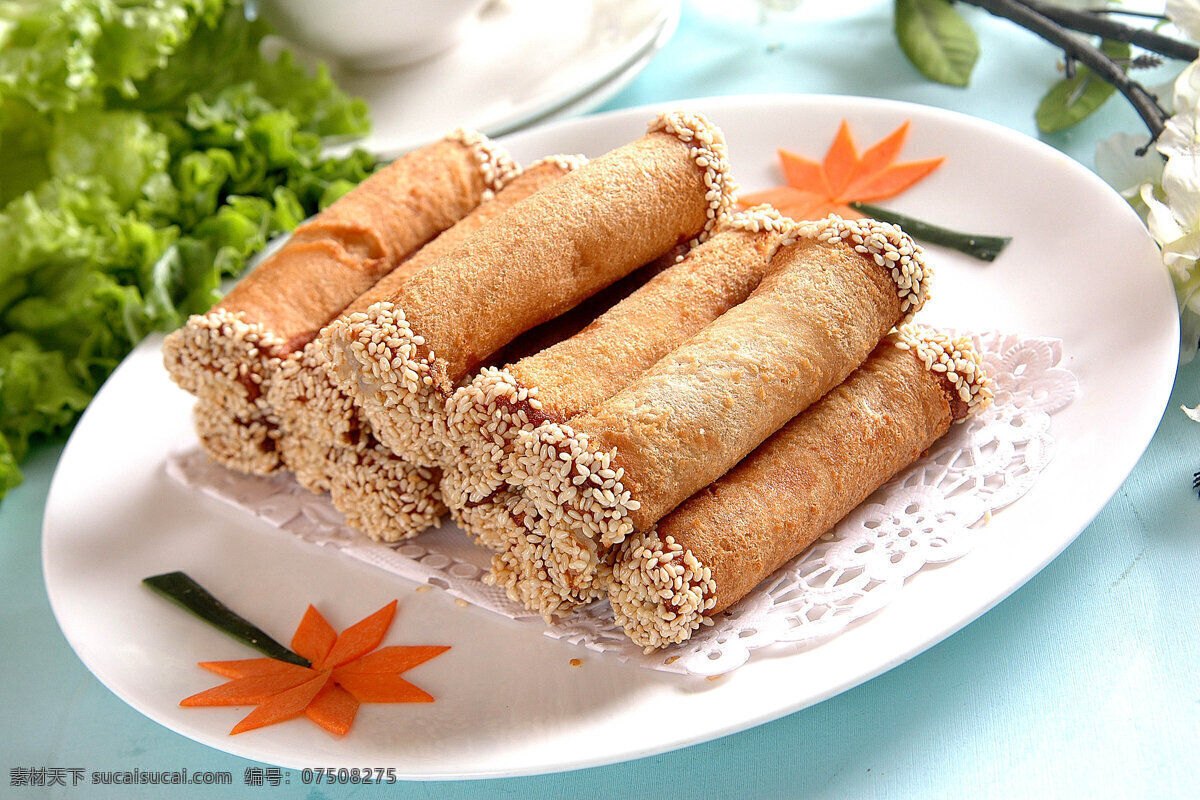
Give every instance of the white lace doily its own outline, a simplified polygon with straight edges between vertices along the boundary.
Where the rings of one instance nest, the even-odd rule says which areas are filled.
[[[926,565],[945,563],[968,553],[990,515],[1027,493],[1052,456],[1051,415],[1073,401],[1079,388],[1075,376],[1063,366],[1060,340],[989,333],[974,337],[993,382],[995,401],[990,408],[951,429],[924,457],[886,484],[807,551],[682,645],[646,656],[615,627],[608,602],[599,602],[550,627],[481,579],[490,565],[490,553],[472,544],[451,522],[405,542],[389,545],[375,542],[347,526],[325,495],[313,495],[285,474],[266,478],[237,474],[214,464],[198,449],[170,457],[167,472],[182,484],[238,507],[313,544],[328,546],[405,578],[438,586],[456,597],[512,618],[543,627],[547,635],[663,671],[707,676],[729,672],[745,663],[755,649],[782,643],[804,646],[830,637],[855,620],[884,607],[901,589],[906,579]]]

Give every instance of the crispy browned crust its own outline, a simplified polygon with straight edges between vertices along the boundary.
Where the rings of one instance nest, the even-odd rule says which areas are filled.
[[[341,315],[364,311],[373,304],[393,297],[416,272],[456,249],[471,236],[519,202],[563,177],[574,168],[576,162],[559,157],[545,159],[536,163],[509,181],[490,199],[485,200],[406,260],[401,262],[345,308]]]
[[[487,360],[490,366],[498,366],[518,363],[575,336],[595,322],[599,317],[640,289],[662,272],[675,264],[689,249],[682,245],[647,264],[585,300],[567,312],[522,334]]]
[[[712,570],[717,589],[713,613],[719,613],[812,543],[897,472],[917,460],[933,442],[948,431],[954,417],[940,378],[935,377],[916,356],[884,341],[866,363],[816,405],[781,430],[725,476],[693,496],[658,524],[659,536],[672,536]]]
[[[444,447],[445,401],[458,383],[520,334],[557,316],[689,238],[708,235],[718,213],[732,202],[720,134],[697,117],[676,113],[660,115],[651,133],[577,169],[561,181],[522,201],[433,265],[413,276],[393,297],[333,325],[323,338],[340,385],[357,399],[382,441],[397,453],[418,463],[442,465],[449,456]]]
[[[431,368],[435,383],[444,393],[520,333],[558,316],[601,289],[699,233],[707,222],[708,202],[702,173],[693,162],[689,147],[671,134],[653,133],[592,161],[495,220],[483,236],[472,238],[433,269],[414,277],[391,301],[404,312],[410,325],[425,338],[424,353],[434,352]]]
[[[567,420],[615,394],[674,348],[750,295],[761,279],[779,235],[767,232],[725,231],[692,250],[683,261],[666,270],[573,337],[508,367],[518,384],[537,388],[543,413]]]
[[[285,342],[308,339],[353,301],[409,256],[476,207],[487,189],[473,149],[460,141],[443,140],[409,153],[383,168],[295,231],[287,243],[235,286],[217,307],[263,325]]]
[[[844,245],[802,240],[780,251],[778,267],[764,279],[750,299],[730,311],[653,367],[635,388],[572,423],[604,447],[617,447],[617,465],[625,468],[627,489],[642,505],[630,517],[634,529],[646,529],[693,492],[717,478],[781,426],[844,379],[902,317],[901,304],[889,275]]]

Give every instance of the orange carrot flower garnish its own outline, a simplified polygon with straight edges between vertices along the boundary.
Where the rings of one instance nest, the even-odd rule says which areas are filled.
[[[361,703],[433,702],[433,696],[400,677],[402,673],[451,649],[446,646],[391,646],[377,650],[394,618],[397,605],[395,601],[338,634],[313,606],[309,606],[290,644],[295,653],[311,662],[310,668],[272,658],[203,662],[198,665],[231,680],[182,700],[182,707],[250,705],[258,706],[230,731],[235,734],[298,717],[302,714],[328,731],[341,735],[349,731]]]
[[[848,218],[864,216],[849,205],[856,202],[867,203],[891,197],[910,187],[941,165],[944,157],[897,163],[896,159],[907,137],[910,123],[906,122],[860,155],[847,122],[843,120],[833,142],[821,163],[783,149],[778,150],[786,185],[741,197],[741,204],[747,207],[764,203],[772,204],[784,215],[800,220],[821,218],[831,213]]]

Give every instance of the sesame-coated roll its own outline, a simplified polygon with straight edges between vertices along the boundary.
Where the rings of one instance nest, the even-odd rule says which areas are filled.
[[[415,463],[440,464],[447,460],[445,402],[458,383],[519,334],[557,316],[608,285],[691,238],[706,238],[732,200],[723,137],[701,117],[675,112],[658,116],[645,136],[592,161],[503,214],[452,253],[412,278],[393,298],[331,326],[321,338],[342,388],[356,397],[383,443]]]
[[[523,363],[579,335],[618,304],[639,290],[663,272],[672,268],[689,252],[687,245],[679,247],[606,288],[563,315],[523,334],[507,346],[493,360],[496,364]],[[478,543],[494,550],[507,548],[508,536],[499,535],[499,523],[513,521],[500,512],[510,506],[509,487],[502,484],[478,500],[464,500],[457,480],[451,480],[443,473],[441,488],[444,497],[448,490],[455,501],[446,500],[453,521]],[[498,368],[489,366],[482,372],[486,374]]]
[[[525,502],[523,495],[507,486],[498,489],[483,500],[449,505],[452,520],[477,544],[498,553],[507,551],[508,547],[523,534],[523,518],[516,510],[517,504]],[[442,484],[444,497],[446,489],[446,479],[443,475]],[[490,578],[485,575],[485,582],[490,582]]]
[[[336,453],[336,447],[367,448],[373,446],[373,434],[351,398],[341,391],[328,373],[322,350],[310,343],[283,360],[268,392],[267,401],[278,427],[278,446],[283,463],[293,471],[301,484],[314,491],[328,490],[331,470],[349,462]],[[397,291],[416,272],[452,250],[494,218],[521,200],[562,177],[585,161],[579,156],[554,156],[532,164],[520,175],[512,179],[491,199],[485,201],[386,275],[345,309],[342,315],[360,312]],[[342,481],[344,485],[372,486],[380,483],[358,480]],[[346,492],[345,498],[356,498],[355,492]]]
[[[193,407],[194,429],[201,446],[212,459],[230,469],[247,474],[267,474],[277,469],[279,461],[275,446],[276,440],[276,428],[257,413],[244,418],[202,396]]]
[[[376,540],[392,542],[408,539],[437,524],[446,510],[438,486],[440,471],[414,465],[396,456],[372,437],[365,436],[355,447],[333,447],[327,460],[335,463],[328,477],[330,495],[334,506],[344,513],[347,524]]]
[[[619,391],[665,355],[750,294],[759,283],[774,252],[795,225],[767,207],[740,213],[721,223],[713,237],[690,251],[684,259],[665,270],[574,336],[509,366],[485,368],[469,383],[459,388],[448,402],[448,434],[453,460],[444,473],[442,491],[450,508],[467,507],[484,501],[505,485],[510,448],[520,430],[530,431],[545,419],[562,422],[588,410]]]
[[[169,375],[183,388],[207,401],[207,409],[223,409],[237,419],[259,421],[269,433],[272,427],[265,392],[281,358],[302,347],[348,304],[425,243],[473,209],[484,198],[500,188],[518,169],[503,151],[479,134],[460,132],[404,156],[379,171],[295,231],[288,241],[250,273],[208,314],[192,316],[184,327],[167,337],[162,352]],[[227,463],[256,463],[256,469],[270,471],[278,467],[270,434],[255,443],[260,452],[255,459],[239,458]]]
[[[752,294],[650,368],[621,392],[567,423],[547,422],[519,436],[510,463],[510,480],[530,501],[525,510],[526,528],[532,532],[493,563],[494,579],[532,607],[547,600],[546,579],[563,596],[564,608],[536,607],[544,614],[560,613],[599,590],[595,582],[609,549],[635,531],[647,530],[689,496],[718,478],[784,424],[839,383],[863,361],[889,330],[923,305],[928,274],[920,248],[896,226],[871,220],[829,219],[801,226],[795,241],[778,249],[764,278]]]
[[[346,437],[325,451],[324,461],[320,466],[327,481],[333,504],[345,513],[348,524],[378,540],[393,541],[410,538],[437,524],[446,510],[439,487],[441,468],[418,466],[395,454],[374,436],[370,424],[354,410]],[[504,349],[516,355],[543,350],[548,341],[555,342],[578,331],[599,313],[655,272],[657,265],[653,264],[632,274],[559,317],[524,334]],[[349,403],[345,395],[338,394],[338,399]],[[326,385],[333,387],[325,371]]]
[[[957,421],[990,399],[987,379],[969,339],[952,340],[947,336],[906,327],[881,342],[868,360],[845,381],[775,434],[727,474],[697,493],[645,533],[637,533],[624,542],[615,558],[607,591],[618,623],[635,642],[649,650],[685,641],[704,622],[744,597],[761,581],[803,551],[889,479],[916,460]]]

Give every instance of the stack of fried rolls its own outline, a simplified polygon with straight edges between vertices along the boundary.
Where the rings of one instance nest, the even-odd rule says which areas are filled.
[[[794,225],[772,209],[762,208],[736,214],[719,225],[716,233],[573,337],[517,363],[482,371],[473,381],[457,391],[448,404],[450,438],[457,460],[445,471],[442,486],[456,519],[478,542],[500,553],[494,573],[508,578],[502,567],[508,550],[527,534],[522,526],[539,518],[524,511],[525,498],[510,486],[509,458],[518,433],[531,430],[543,420],[567,420],[589,409],[620,391],[666,354],[733,307],[745,300],[760,282],[776,249],[786,242]],[[503,584],[513,595],[531,603],[522,593],[541,591],[544,581],[510,581]]]
[[[286,466],[311,491],[327,491],[350,525],[384,542],[405,539],[435,524],[446,509],[467,533],[494,552],[489,581],[547,620],[607,597],[623,630],[647,651],[681,642],[797,554],[991,395],[970,343],[904,325],[926,301],[931,274],[920,248],[896,226],[868,220],[791,221],[767,206],[732,214],[734,188],[722,133],[699,115],[676,111],[657,115],[644,136],[589,162],[581,157],[550,156],[522,172],[497,146],[477,134],[458,133],[400,159],[306,224],[210,312],[168,337],[163,356],[174,379],[198,397],[196,421],[201,440],[216,460],[243,472],[266,473]]]
[[[783,239],[784,219],[766,206],[721,221],[715,234],[597,319],[580,333],[515,363],[483,369],[448,400],[448,448],[452,455],[442,485],[451,505],[468,507],[485,501],[506,485],[508,459],[517,433],[546,420],[566,421],[609,397],[705,325],[745,299],[760,281],[774,250]]]
[[[761,581],[811,545],[869,495],[918,458],[955,423],[990,401],[989,383],[970,340],[907,326],[883,340],[863,365],[846,380],[780,430],[724,476],[691,497],[645,532],[626,539],[616,557],[607,591],[618,623],[634,641],[649,651],[687,640],[696,629],[746,595]]]
[[[896,226],[871,220],[830,219],[799,226],[790,242],[778,248],[761,283],[743,303],[731,308],[612,397],[566,422],[549,421],[519,435],[510,463],[510,483],[525,495],[523,535],[493,562],[492,578],[545,617],[564,613],[603,592],[611,549],[635,531],[647,530],[689,496],[722,475],[798,413],[846,378],[894,326],[904,321],[923,305],[930,273],[919,247]]]
[[[723,136],[701,116],[672,111],[658,116],[645,136],[589,162],[555,184],[517,204],[435,264],[413,276],[392,298],[330,326],[319,339],[343,391],[355,398],[380,440],[396,454],[425,467],[447,463],[446,402],[459,382],[470,377],[490,356],[523,332],[553,318],[626,275],[688,241],[707,238],[733,200]]]
[[[406,155],[380,170],[294,232],[285,245],[255,268],[208,314],[192,316],[184,327],[169,335],[163,347],[164,363],[173,380],[198,398],[195,417],[200,440],[216,460],[240,471],[264,474],[281,468],[266,392],[282,358],[300,349],[351,302],[430,240],[474,209],[484,199],[500,189],[519,170],[504,150],[476,132],[457,131],[444,139]]]

